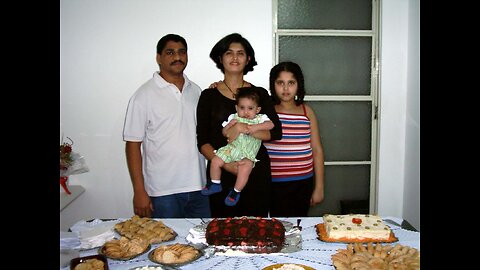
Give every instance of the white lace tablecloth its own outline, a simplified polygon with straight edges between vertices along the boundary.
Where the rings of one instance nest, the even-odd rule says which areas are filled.
[[[302,217],[301,225],[302,227],[302,250],[294,253],[284,253],[272,255],[264,254],[260,254],[252,256],[222,256],[214,255],[207,258],[204,256],[189,264],[177,268],[183,270],[208,270],[247,269],[258,270],[273,264],[280,263],[297,263],[312,267],[318,270],[335,270],[330,256],[336,253],[338,249],[342,249],[346,248],[346,244],[338,243],[329,243],[318,240],[315,228],[315,224],[323,223],[322,217]],[[160,244],[153,245],[151,249],[155,248],[159,245],[175,243],[187,243],[186,237],[192,227],[201,224],[201,219],[159,219],[163,222],[177,232],[178,236],[174,240]],[[400,244],[415,248],[420,250],[420,233],[403,229],[398,226],[388,224],[392,229],[399,241],[390,245]],[[148,265],[157,265],[148,259],[148,251],[144,254],[129,261],[123,261],[108,259],[109,270],[127,270],[136,267]],[[96,249],[84,250],[80,252],[80,257],[98,254]],[[289,221],[296,225],[297,218],[278,218],[281,220]],[[402,219],[391,217],[384,217],[401,224]],[[62,270],[69,270],[69,267],[59,268]],[[203,219],[207,221],[211,219]]]

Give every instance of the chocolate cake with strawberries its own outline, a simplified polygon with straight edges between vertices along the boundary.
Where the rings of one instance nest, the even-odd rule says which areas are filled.
[[[242,217],[240,218],[230,218],[220,219],[216,218],[211,220],[207,226],[205,234],[206,240],[209,245],[220,246],[239,247],[256,247],[258,251],[262,251],[266,253],[277,252],[281,250],[285,240],[285,228],[281,221],[274,218],[268,219],[259,217],[257,218],[252,218]]]

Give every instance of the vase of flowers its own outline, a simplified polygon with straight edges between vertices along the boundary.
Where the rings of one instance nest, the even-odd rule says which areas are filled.
[[[62,142],[60,146],[60,192],[63,193],[72,194],[68,188],[68,179],[70,175],[78,174],[90,171],[87,166],[84,159],[81,155],[77,153],[72,150],[73,141],[67,137],[70,142]]]

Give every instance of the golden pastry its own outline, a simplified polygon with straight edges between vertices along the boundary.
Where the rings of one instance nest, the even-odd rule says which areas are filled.
[[[161,246],[156,249],[153,254],[154,260],[155,260],[161,263],[170,263],[168,264],[177,263],[183,263],[191,261],[199,255],[199,251],[193,247],[189,245],[182,244],[176,243],[176,244],[164,246]]]
[[[352,244],[348,244],[346,249],[339,249],[336,253],[331,256],[333,264],[337,270],[358,270],[365,269],[374,270],[397,269],[395,270],[404,269],[415,270],[420,269],[420,253],[417,249],[398,244],[393,247],[389,245],[382,246],[379,242],[374,246],[370,243],[366,246],[359,243]]]
[[[74,270],[103,270],[104,268],[104,262],[100,260],[96,259],[88,259],[75,266]]]
[[[115,224],[115,229],[120,235],[125,236],[132,239],[132,238],[139,237],[147,239],[150,244],[153,244],[173,239],[175,235],[174,231],[170,228],[164,225],[164,223],[147,217],[141,218],[136,215],[128,220]]]

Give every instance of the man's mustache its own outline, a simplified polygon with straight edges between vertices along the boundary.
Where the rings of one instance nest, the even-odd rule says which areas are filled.
[[[170,64],[173,65],[175,64],[178,63],[186,64],[184,62],[180,60],[177,60],[173,62]]]

